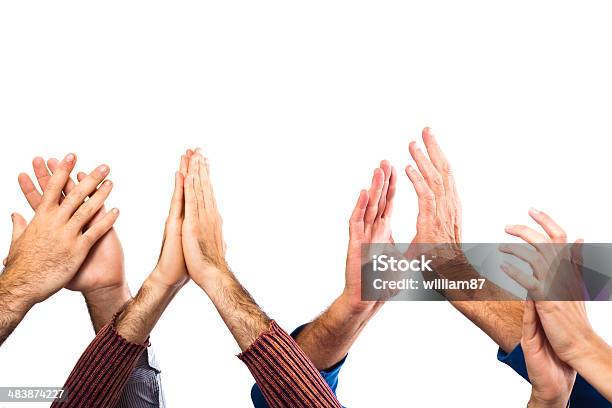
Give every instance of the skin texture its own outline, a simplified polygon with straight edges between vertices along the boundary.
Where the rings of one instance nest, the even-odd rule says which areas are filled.
[[[46,299],[68,284],[74,277],[93,245],[112,227],[118,216],[118,210],[113,209],[87,228],[85,228],[102,206],[112,189],[112,183],[105,179],[110,170],[108,166],[101,165],[92,172],[61,201],[62,189],[67,182],[76,162],[76,156],[70,153],[59,164],[56,172],[48,181],[47,188],[38,205],[33,219],[29,224],[18,214],[13,215],[13,236],[4,272],[0,278],[0,309],[3,317],[0,321],[0,343],[4,341],[33,305]],[[90,195],[90,199],[84,202],[85,198]]]
[[[362,245],[370,243],[393,243],[390,222],[392,215],[397,176],[394,168],[386,161],[382,161],[379,168],[375,168],[370,189],[361,191],[349,222],[349,241],[345,277],[345,287],[342,293],[326,311],[305,327],[296,338],[297,342],[319,370],[328,369],[340,361],[347,353],[367,323],[382,306],[383,301],[361,301],[361,258]]]
[[[162,248],[157,265],[146,279],[137,294],[118,317],[116,322],[117,332],[128,341],[141,344],[146,341],[161,315],[175,295],[189,280],[184,260],[181,236],[183,221],[184,197],[184,174],[186,173],[188,157],[192,152],[187,150],[187,154],[181,157],[180,171],[175,173],[175,185],[168,217],[165,226]]]
[[[79,291],[83,294],[92,322],[95,331],[98,332],[131,297],[124,270],[124,258],[121,244],[115,229],[111,228],[92,248],[75,276],[66,288],[72,290]],[[49,180],[58,167],[59,161],[53,158],[46,163],[41,157],[35,157],[32,163],[33,168],[41,193],[35,186],[31,178],[25,172],[19,175],[18,180],[21,190],[32,208],[35,212],[42,199],[42,193],[46,190]],[[60,201],[71,192],[76,184],[71,177],[63,188],[63,192]],[[107,212],[104,205],[95,215],[86,228],[104,217]],[[78,182],[84,181],[86,174],[80,171],[77,175]]]
[[[185,219],[182,232],[182,238],[186,264],[190,276],[208,295],[242,351],[246,350],[261,334],[269,328],[271,321],[242,286],[230,270],[225,259],[225,245],[222,232],[222,220],[218,211],[209,174],[208,162],[197,149],[190,159],[188,172],[185,181]]]
[[[588,320],[585,304],[583,300],[562,301],[535,300],[533,311],[539,323],[539,328],[549,351],[555,355],[557,365],[577,371],[607,399],[612,402],[612,348],[600,337],[595,333]],[[527,289],[529,297],[535,298],[542,297],[542,288],[548,286],[547,271],[556,268],[556,254],[549,253],[557,246],[539,244],[563,244],[567,241],[565,232],[552,218],[543,212],[532,209],[528,213],[544,230],[545,234],[523,225],[513,225],[506,228],[507,232],[522,239],[533,246],[534,250],[528,254],[505,251],[530,264],[534,275],[526,275],[507,265],[501,267],[512,278]],[[578,240],[571,248],[569,258],[574,269],[574,278],[581,275],[582,256],[581,252],[582,240]],[[576,291],[574,281],[570,279],[568,292],[575,296]],[[557,375],[557,384],[561,377]]]
[[[416,225],[416,233],[412,244],[425,243],[446,244],[454,250],[461,242],[461,206],[450,165],[429,128],[424,128],[422,135],[427,154],[418,147],[416,142],[410,142],[409,151],[416,164],[416,168],[410,165],[406,167],[405,171],[413,186],[418,198],[418,213]],[[504,350],[509,353],[521,340],[522,327],[523,303],[519,301],[499,301],[481,300],[477,297],[470,301],[463,301],[461,296],[455,297],[453,293],[443,293],[454,307],[480,328]],[[457,261],[447,273],[449,278],[479,276],[466,259],[460,256],[454,256]],[[485,299],[509,299],[513,298],[494,285],[487,283],[483,289],[475,294]]]

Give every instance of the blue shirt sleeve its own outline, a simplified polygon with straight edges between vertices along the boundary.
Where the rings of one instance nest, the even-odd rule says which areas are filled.
[[[343,359],[327,370],[319,371],[323,378],[335,394],[338,384],[339,373],[346,360],[347,356],[346,355]],[[254,384],[251,390],[251,398],[255,408],[269,408],[269,407],[258,385]],[[295,339],[307,324],[305,324],[300,326],[291,333],[291,336]]]
[[[608,408],[612,407],[612,404],[609,402],[583,378],[578,374],[570,398],[570,407]],[[529,382],[529,379],[523,352],[520,344],[509,353],[506,353],[500,348],[497,355],[498,360],[506,364],[525,379]]]

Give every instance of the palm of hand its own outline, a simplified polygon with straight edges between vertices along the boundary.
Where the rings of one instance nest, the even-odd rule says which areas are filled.
[[[537,390],[537,396],[540,400],[547,401],[554,401],[558,396],[567,394],[572,388],[577,373],[569,366],[559,359],[546,339],[544,334],[540,333],[536,343],[530,346],[523,346],[527,355],[526,360],[530,380],[534,386],[534,391]]]

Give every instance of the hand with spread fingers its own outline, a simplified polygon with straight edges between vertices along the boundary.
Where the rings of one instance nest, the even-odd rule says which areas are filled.
[[[131,297],[125,274],[123,250],[116,230],[112,227],[91,249],[74,278],[66,285],[67,289],[81,292],[85,298],[95,330],[99,330]],[[50,158],[45,165],[43,158],[37,157],[32,162],[34,173],[41,191],[36,188],[31,178],[25,173],[20,174],[18,179],[21,190],[33,210],[36,211],[42,200],[42,195],[46,190],[50,178],[57,171],[59,164],[58,159]],[[90,221],[85,225],[84,230],[102,219],[108,213],[103,205]],[[63,188],[63,193],[60,197],[60,203],[78,184],[70,177]],[[80,171],[77,175],[77,181],[81,182],[88,176]]]
[[[428,243],[455,244],[461,242],[461,228],[462,214],[461,205],[450,165],[430,129],[426,127],[422,132],[422,138],[427,150],[428,156],[418,147],[416,142],[410,142],[409,151],[416,164],[418,170],[409,164],[405,170],[407,175],[413,185],[418,198],[418,213],[416,227],[416,233],[412,243]]]
[[[102,165],[95,169],[61,201],[62,190],[68,181],[76,161],[75,155],[69,154],[59,164],[55,173],[48,181],[46,189],[41,198],[34,217],[28,225],[21,215],[13,215],[14,227],[13,236],[4,272],[0,277],[0,307],[5,306],[19,321],[33,305],[44,300],[68,284],[74,277],[93,245],[110,230],[118,216],[118,210],[114,209],[85,229],[105,202],[112,189],[112,183],[105,179],[109,172],[109,166]],[[12,329],[10,322],[6,317],[0,323],[0,341],[4,340]],[[84,200],[91,195],[90,199]]]
[[[535,299],[534,308],[538,322],[546,336],[546,343],[561,362],[576,371],[606,398],[612,402],[612,349],[593,329],[588,319],[583,293],[583,283],[581,276],[583,241],[579,240],[568,247],[565,231],[546,213],[532,209],[528,213],[545,231],[546,235],[524,225],[510,225],[506,227],[506,233],[520,238],[532,246],[532,250],[504,244],[500,250],[528,263],[534,274],[529,275],[510,263],[502,264],[502,270],[527,290],[528,296]]]
[[[505,262],[501,265],[501,269],[514,280],[528,290],[529,297],[535,300],[584,300],[584,284],[582,280],[582,257],[581,253],[582,239],[571,245],[567,244],[565,232],[553,219],[543,212],[532,209],[528,213],[545,231],[546,235],[524,225],[509,225],[504,229],[507,233],[522,239],[526,243],[516,244],[503,244],[499,246],[500,251],[528,264],[534,273],[528,274],[524,272],[514,263]]]
[[[418,203],[418,213],[416,221],[416,233],[406,254],[409,259],[425,254],[432,260],[433,274],[425,278],[441,278],[459,281],[483,278],[481,274],[471,265],[461,249],[462,237],[462,210],[451,166],[429,127],[422,130],[422,139],[426,150],[426,154],[414,141],[409,144],[409,152],[417,166],[407,165],[406,173],[414,188]],[[440,293],[456,308],[490,337],[504,350],[509,351],[515,348],[521,338],[523,306],[513,295],[487,280],[479,291],[446,290]]]

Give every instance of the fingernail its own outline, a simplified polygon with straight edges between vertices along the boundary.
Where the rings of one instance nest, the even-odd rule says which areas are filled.
[[[108,172],[109,168],[107,165],[101,165],[98,167],[98,171],[104,174]]]
[[[106,180],[105,182],[104,180],[103,186],[107,188],[111,187],[112,185],[112,181],[108,180]]]
[[[11,213],[10,215],[12,220],[13,219],[15,215],[15,213]]]
[[[509,224],[505,226],[505,230],[508,230],[513,228],[514,226],[510,224]]]
[[[535,214],[539,214],[540,212],[540,211],[533,207],[530,208],[530,212],[531,212]]]
[[[74,154],[70,153],[71,154],[66,155],[64,160],[66,161],[64,162],[70,163],[74,162],[75,158]]]
[[[111,210],[113,214],[119,214],[119,209],[115,208],[114,208]]]

